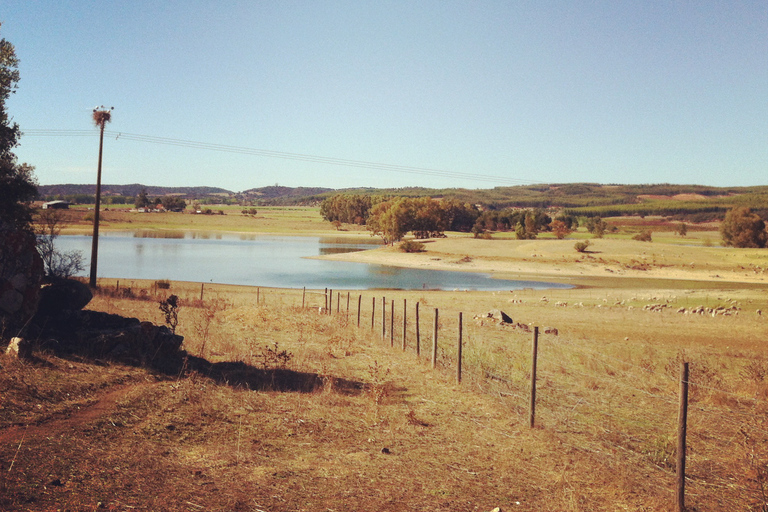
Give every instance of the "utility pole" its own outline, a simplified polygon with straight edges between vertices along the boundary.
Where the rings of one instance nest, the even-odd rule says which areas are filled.
[[[94,122],[100,129],[100,138],[98,162],[95,205],[94,213],[91,260],[90,265],[90,276],[89,285],[92,289],[96,287],[97,271],[98,245],[101,184],[102,160],[104,130],[106,123],[111,121],[111,112],[114,107],[108,109],[103,106],[94,108],[92,117]]]

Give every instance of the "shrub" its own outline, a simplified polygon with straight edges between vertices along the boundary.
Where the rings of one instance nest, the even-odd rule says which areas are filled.
[[[581,253],[585,252],[590,245],[590,241],[580,241],[575,243],[574,248],[576,251]]]
[[[399,246],[399,250],[408,253],[423,252],[425,251],[423,243],[410,240],[402,242]]]
[[[641,241],[646,242],[652,242],[652,232],[649,230],[645,230],[633,236],[633,240]]]
[[[155,286],[159,289],[169,289],[170,287],[170,281],[168,280],[157,280],[159,281],[155,281]]]

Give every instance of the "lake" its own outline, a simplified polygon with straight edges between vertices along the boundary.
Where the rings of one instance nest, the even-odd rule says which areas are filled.
[[[381,244],[373,239],[368,243],[333,237],[294,237],[261,235],[184,232],[105,233],[99,236],[98,277],[202,282],[283,288],[382,289],[501,290],[523,289],[572,288],[568,284],[493,279],[488,274],[403,268],[370,264],[310,259],[311,256],[371,249]],[[60,251],[78,250],[82,252],[86,268],[80,275],[89,275],[91,236],[66,235],[58,238],[55,243]]]

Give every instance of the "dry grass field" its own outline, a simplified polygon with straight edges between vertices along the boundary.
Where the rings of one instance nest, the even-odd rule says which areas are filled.
[[[380,290],[351,293],[333,290],[330,311],[322,311],[326,297],[319,291],[271,289],[206,284],[202,301],[200,283],[171,282],[169,290],[158,290],[152,282],[120,282],[132,292],[115,293],[115,280],[103,280],[90,309],[165,323],[157,303],[170,293],[181,297],[178,329],[188,353],[216,363],[239,362],[228,371],[209,375],[192,369],[173,374],[74,356],[59,357],[44,342],[34,361],[0,360],[0,510],[441,511],[673,511],[680,362],[691,364],[686,502],[690,511],[768,511],[768,253],[756,251],[606,238],[594,241],[590,254],[575,253],[572,240],[482,240],[453,236],[427,244],[427,252],[407,255],[386,247],[343,258],[429,268],[468,270],[569,282],[579,287],[565,290],[490,292]],[[535,429],[529,426],[532,326],[540,326]],[[462,382],[455,381],[460,313],[462,317]],[[486,315],[497,308],[512,316],[513,324],[503,326]],[[436,369],[430,364],[436,309],[438,313]],[[416,349],[416,303],[419,308],[419,355]],[[300,226],[314,226],[313,214]]]

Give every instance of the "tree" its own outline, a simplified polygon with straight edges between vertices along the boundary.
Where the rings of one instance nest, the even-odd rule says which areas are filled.
[[[681,237],[686,237],[688,229],[686,224],[684,223],[680,223],[676,231]]]
[[[556,220],[551,223],[551,227],[552,231],[558,239],[562,239],[569,235],[572,232],[564,220]]]
[[[179,196],[167,195],[160,199],[160,202],[166,210],[179,212],[184,210],[187,206],[185,200]]]
[[[149,207],[151,203],[148,197],[146,188],[142,188],[136,198],[135,205],[136,208],[144,208]]]
[[[43,260],[46,276],[56,278],[67,278],[79,272],[84,270],[82,253],[78,251],[60,252],[55,246],[55,241],[65,224],[61,210],[48,209],[42,210],[36,224],[35,231],[37,238],[37,249]]]
[[[605,232],[608,228],[608,224],[599,217],[589,217],[586,222],[585,226],[589,232],[593,234],[597,238],[602,238]]]
[[[741,248],[764,248],[768,243],[768,232],[766,232],[766,226],[765,221],[747,207],[737,207],[728,211],[720,227],[720,231],[722,239],[723,245]]]
[[[6,101],[16,89],[19,78],[18,63],[14,46],[4,39],[0,39],[0,191],[0,225],[4,225],[8,228],[18,228],[30,231],[30,226],[32,210],[29,203],[37,196],[37,185],[33,173],[33,167],[26,164],[18,164],[13,150],[18,144],[18,139],[20,132],[18,125],[12,122],[6,110]]]

